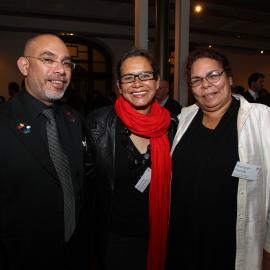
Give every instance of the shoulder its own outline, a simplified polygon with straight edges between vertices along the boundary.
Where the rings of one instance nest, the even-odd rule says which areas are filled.
[[[186,107],[182,107],[181,112],[178,116],[178,120],[180,121],[180,119],[184,119],[189,118],[195,116],[195,115],[197,112],[199,108],[197,104],[194,104]]]
[[[108,105],[110,106],[105,106],[93,111],[88,114],[86,122],[87,122],[87,127],[90,128],[94,128],[98,125],[99,125],[103,126],[113,124],[117,117],[113,105]]]
[[[266,105],[258,103],[251,103],[242,96],[240,95],[233,95],[236,99],[240,100],[240,107],[241,111],[246,111],[252,114],[254,113],[258,113],[258,114],[262,113],[265,114],[269,114],[270,112],[270,107],[269,107]]]
[[[20,94],[19,92],[13,99],[8,101],[0,106],[0,118],[1,120],[7,118],[15,118],[19,115],[24,114],[24,110],[18,97]]]
[[[81,124],[83,127],[85,124],[85,119],[82,114],[68,105],[66,104],[62,104],[61,107],[61,111],[65,118],[72,122],[77,122]]]
[[[257,103],[253,103],[251,104],[251,108],[250,112],[251,116],[253,115],[258,119],[263,119],[267,118],[270,119],[270,108],[266,105]]]
[[[238,113],[238,126],[240,127],[244,127],[251,128],[255,131],[259,131],[260,130],[264,131],[269,128],[270,124],[270,107],[267,106],[263,104],[255,103],[251,103],[249,102],[244,98],[240,96],[235,96],[236,98],[240,100],[240,107]]]

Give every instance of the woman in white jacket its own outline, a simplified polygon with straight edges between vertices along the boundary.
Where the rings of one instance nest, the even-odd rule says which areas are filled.
[[[167,253],[167,269],[206,270],[269,270],[270,244],[269,192],[270,188],[270,108],[261,104],[249,103],[241,96],[232,94],[231,90],[232,80],[232,70],[226,57],[219,52],[212,49],[205,49],[192,52],[189,56],[186,67],[187,82],[196,100],[196,104],[182,109],[179,119],[179,124],[172,148],[172,157],[173,165],[171,189],[171,204],[169,234]]]

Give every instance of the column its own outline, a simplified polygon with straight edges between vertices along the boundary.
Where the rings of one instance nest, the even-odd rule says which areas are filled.
[[[148,49],[148,0],[135,0],[135,47],[139,47],[141,48]]]
[[[159,63],[160,69],[160,75],[161,79],[165,79],[168,80],[169,78],[169,65],[168,61],[169,57],[169,23],[168,19],[169,13],[169,1],[167,0],[156,0],[156,31],[155,46],[157,62]]]
[[[182,106],[188,105],[188,89],[185,80],[184,67],[189,51],[189,31],[190,9],[190,0],[175,0],[175,57],[174,80],[174,98],[179,101]]]

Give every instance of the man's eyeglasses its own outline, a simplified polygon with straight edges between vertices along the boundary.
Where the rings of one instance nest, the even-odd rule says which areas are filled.
[[[136,78],[138,78],[142,81],[152,80],[156,78],[156,76],[155,72],[149,71],[145,72],[141,72],[137,74],[126,74],[122,76],[121,75],[120,82],[123,83],[130,83],[134,82]]]
[[[225,71],[224,70],[222,71],[212,71],[208,73],[205,77],[195,77],[191,78],[190,83],[191,87],[197,87],[201,85],[204,79],[205,80],[211,84],[218,82]]]
[[[45,65],[50,68],[56,68],[59,63],[62,64],[65,70],[74,70],[76,65],[75,63],[67,59],[60,62],[60,61],[53,60],[52,58],[48,57],[41,57],[25,56],[25,58],[29,58],[36,59],[40,61]]]

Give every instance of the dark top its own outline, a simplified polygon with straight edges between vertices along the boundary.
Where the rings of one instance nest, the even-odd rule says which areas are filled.
[[[116,129],[116,165],[115,192],[112,199],[111,228],[111,232],[124,236],[136,236],[146,238],[148,238],[149,225],[148,218],[148,203],[149,187],[146,188],[143,193],[137,190],[135,186],[143,174],[147,167],[150,167],[150,151],[149,147],[145,154],[141,154],[130,139],[130,134],[127,129],[123,126],[122,122],[118,119]]]
[[[213,130],[206,128],[202,123],[203,114],[200,109],[186,132],[175,149],[173,155],[173,168],[170,221],[167,262],[167,269],[204,270],[231,270],[235,269],[236,239],[236,223],[238,178],[232,177],[231,175],[238,160],[237,117],[240,102],[233,98],[231,105],[219,123],[217,127]]]

